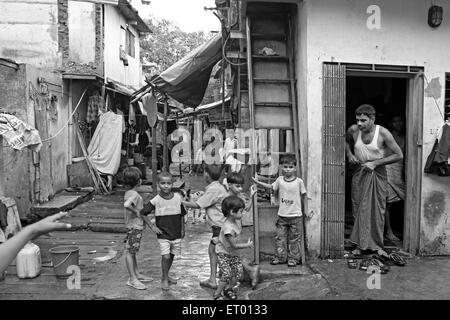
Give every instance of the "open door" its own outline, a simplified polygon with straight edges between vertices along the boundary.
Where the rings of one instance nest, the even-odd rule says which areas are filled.
[[[413,254],[417,253],[419,248],[421,199],[422,162],[423,128],[423,102],[424,84],[423,73],[419,72],[413,77],[409,79],[407,110],[407,133],[406,156],[406,176],[408,177],[406,185],[406,193],[404,225],[404,243],[403,241],[404,250]]]
[[[346,67],[343,65],[328,63],[323,64],[323,137],[323,171],[322,194],[322,229],[321,258],[338,258],[343,256],[344,248],[345,206],[345,151],[346,115],[345,111],[346,91]]]

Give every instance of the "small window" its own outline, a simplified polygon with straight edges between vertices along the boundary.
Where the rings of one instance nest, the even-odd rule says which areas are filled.
[[[444,119],[446,120],[450,120],[450,73],[446,73],[445,90],[444,114]]]
[[[126,41],[125,46],[127,55],[128,55],[134,58],[135,56],[135,37],[130,30],[127,29],[126,32]]]

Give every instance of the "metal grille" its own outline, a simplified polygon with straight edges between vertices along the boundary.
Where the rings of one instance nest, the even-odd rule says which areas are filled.
[[[346,86],[345,81],[345,66],[336,64],[331,64],[325,63],[323,67],[323,172],[322,195],[322,234],[321,257],[337,258],[342,257],[344,249],[345,195],[345,134],[346,130],[345,117],[345,90]]]

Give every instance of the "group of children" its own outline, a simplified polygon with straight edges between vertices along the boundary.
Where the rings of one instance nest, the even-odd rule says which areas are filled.
[[[246,241],[240,241],[243,217],[252,215],[252,198],[256,191],[255,185],[250,188],[250,197],[243,192],[244,177],[240,174],[233,171],[226,176],[226,186],[220,181],[223,171],[223,164],[206,165],[204,174],[207,184],[205,191],[196,201],[190,201],[172,191],[173,182],[171,174],[166,172],[160,173],[158,177],[158,195],[144,205],[142,197],[135,190],[140,183],[140,170],[133,167],[127,168],[124,173],[124,182],[133,189],[126,192],[124,201],[126,226],[128,227],[126,262],[130,277],[126,284],[137,289],[147,289],[143,282],[153,279],[138,272],[136,254],[139,249],[143,229],[146,223],[156,233],[160,247],[162,259],[161,263],[162,269],[161,288],[167,290],[170,284],[175,284],[176,280],[168,275],[175,256],[181,253],[181,240],[184,235],[184,216],[187,208],[198,209],[205,209],[207,223],[211,228],[212,236],[208,249],[210,264],[210,278],[200,282],[201,286],[214,289],[214,299],[219,300],[226,298],[234,300],[237,296],[234,289],[244,269],[249,273],[253,289],[257,284],[259,276],[259,265],[253,265],[247,258],[241,258],[240,249],[253,248],[253,242],[251,238]],[[306,191],[302,180],[296,176],[295,157],[290,155],[281,158],[282,174],[272,185],[253,179],[256,184],[273,190],[278,194],[279,204],[276,239],[276,256],[270,264],[278,264],[287,263],[290,268],[299,264],[301,256],[300,247],[303,227],[302,223]],[[219,270],[219,283],[216,282],[217,266]]]

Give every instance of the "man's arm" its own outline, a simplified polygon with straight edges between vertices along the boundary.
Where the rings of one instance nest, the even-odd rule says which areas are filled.
[[[347,158],[350,164],[359,164],[359,162],[358,160],[352,152],[350,147],[350,143],[354,143],[354,137],[353,135],[357,127],[356,125],[352,125],[347,131],[346,136],[346,152]]]
[[[380,133],[382,137],[387,150],[391,151],[391,154],[388,156],[374,161],[368,162],[364,165],[373,170],[377,167],[397,162],[403,160],[403,154],[400,147],[398,145],[392,135],[386,128],[380,127]]]

